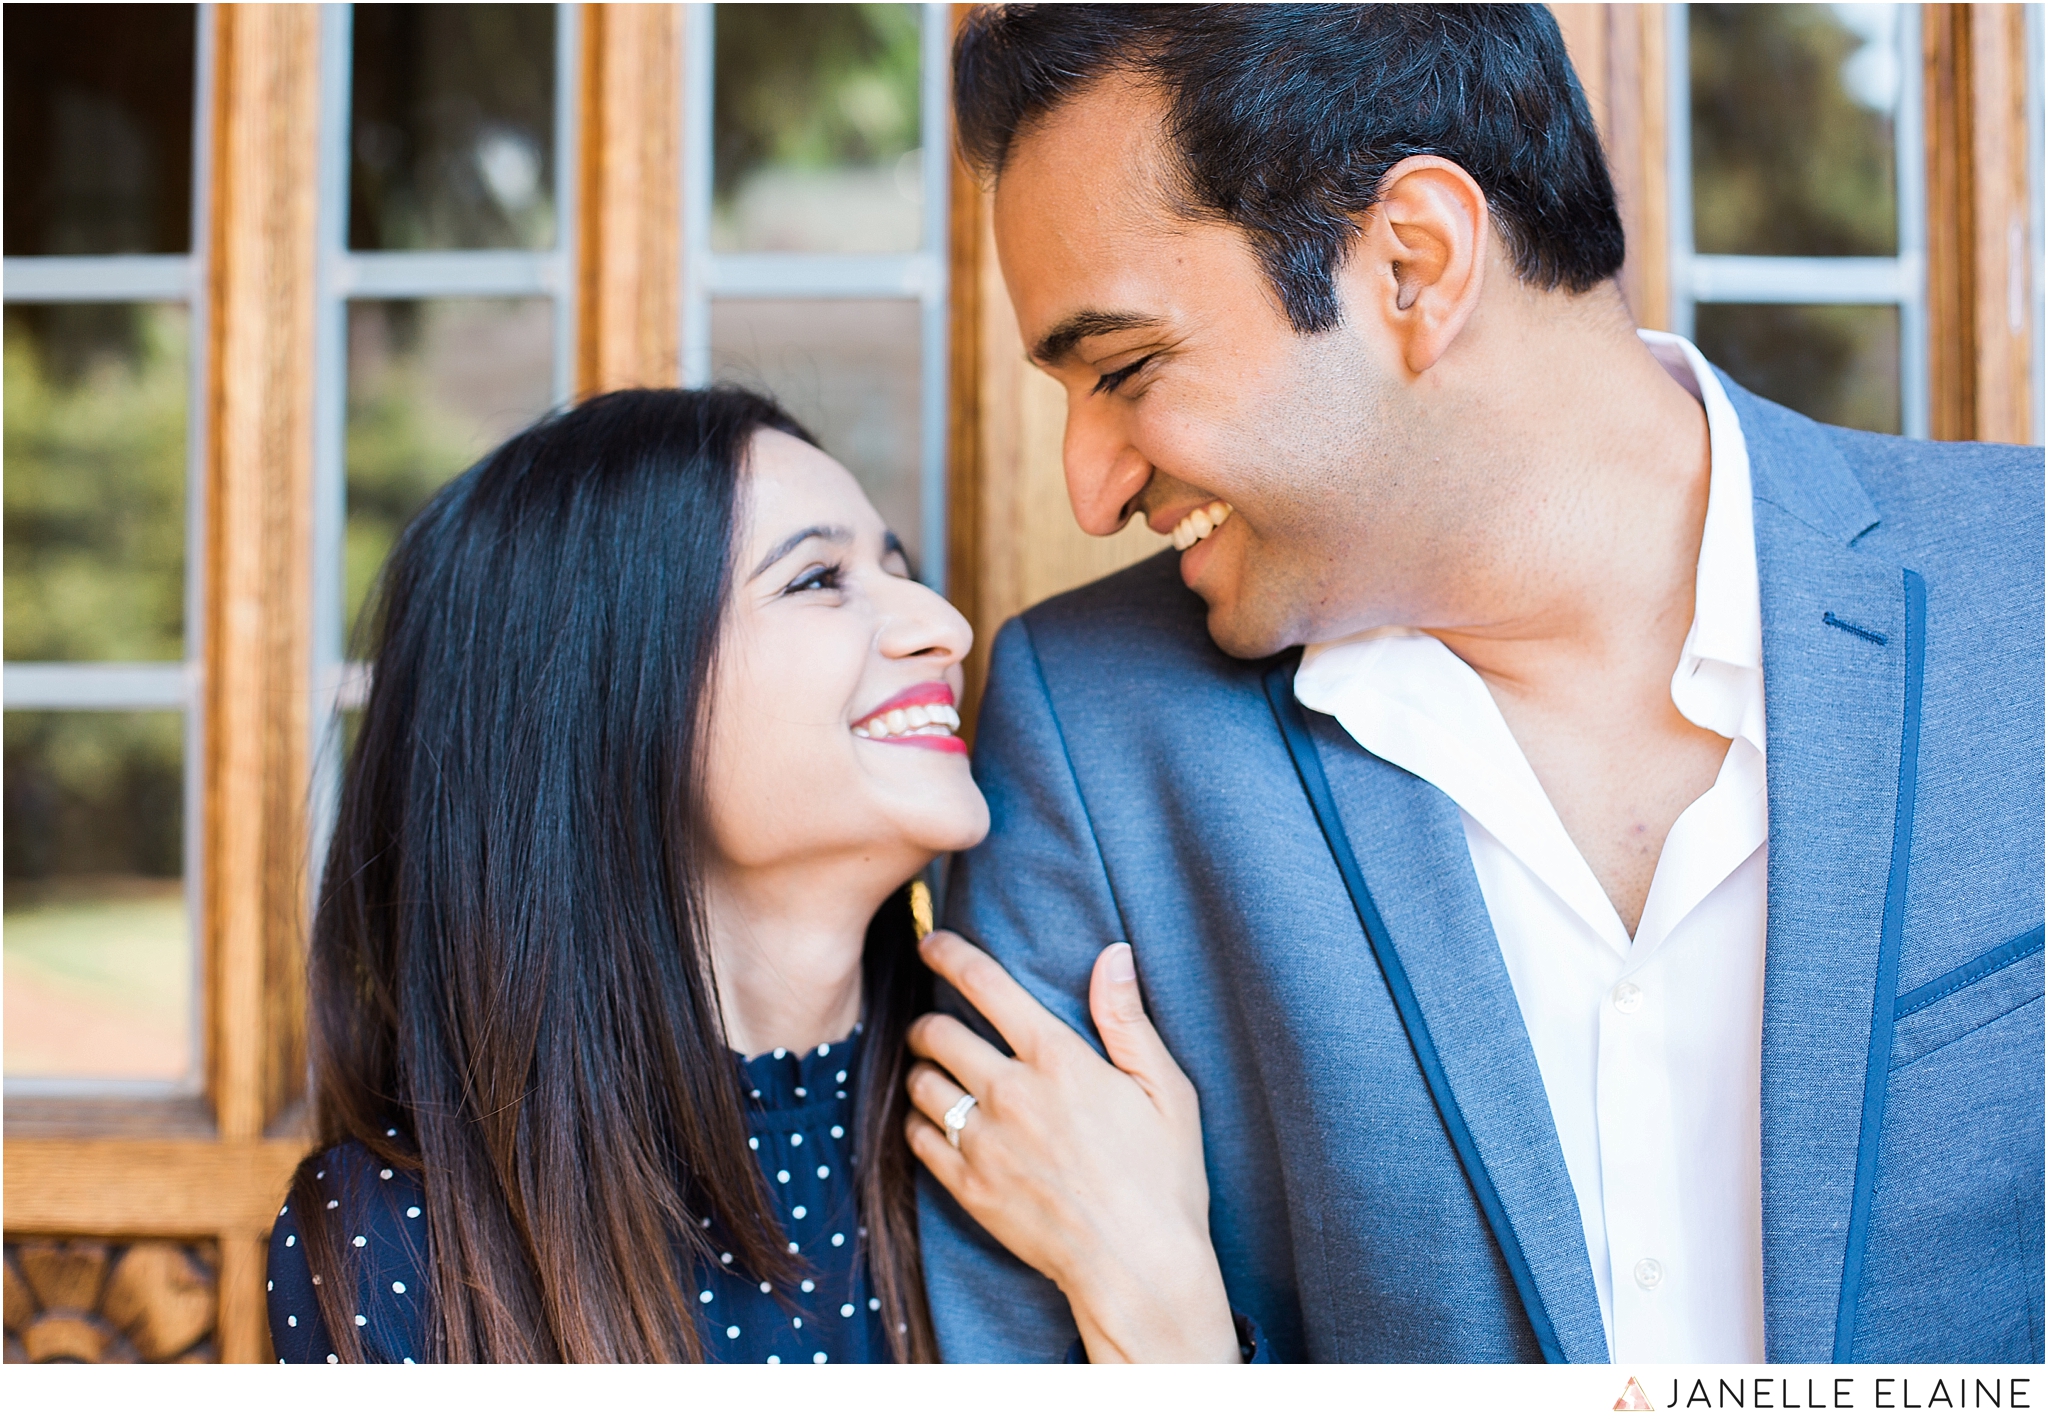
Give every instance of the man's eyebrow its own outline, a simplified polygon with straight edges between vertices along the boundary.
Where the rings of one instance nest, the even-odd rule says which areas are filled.
[[[855,537],[850,529],[836,525],[814,525],[795,532],[778,543],[749,575],[749,580],[759,576],[806,541],[815,538],[842,545],[852,542]]]
[[[1062,321],[1037,342],[1030,353],[1033,362],[1042,365],[1055,365],[1063,361],[1080,341],[1093,336],[1122,332],[1156,324],[1156,318],[1133,312],[1082,311]]]

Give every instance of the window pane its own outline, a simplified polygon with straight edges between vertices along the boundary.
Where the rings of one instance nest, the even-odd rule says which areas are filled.
[[[13,1077],[176,1082],[189,1076],[192,1064],[193,961],[182,884],[182,715],[176,712],[15,712],[5,714],[4,935],[5,1073]]]
[[[346,614],[352,626],[366,593],[400,529],[439,487],[551,406],[553,302],[538,298],[352,302],[348,310]]]
[[[183,252],[189,249],[197,6],[21,4],[5,6],[4,245],[8,256]]]
[[[1901,431],[1898,311],[1895,306],[1815,306],[1702,304],[1696,308],[1696,343],[1707,356],[1748,389],[1823,422],[1894,434]]]
[[[899,534],[915,565],[920,562],[919,309],[913,301],[784,301],[732,300],[711,303],[713,376],[772,392],[827,450],[855,474],[886,521]]]
[[[160,305],[10,305],[4,316],[4,649],[7,660],[177,660],[183,658],[186,450],[189,325],[184,307]]]
[[[921,244],[920,13],[915,5],[726,5],[716,7],[715,152],[713,247],[736,251],[887,252],[914,250]]]
[[[1881,4],[1694,5],[1689,7],[1696,251],[1766,255],[1891,255],[1898,249],[1893,126],[1901,74],[1898,8]]]
[[[547,4],[357,5],[353,7],[352,157],[349,243],[353,249],[546,249],[554,244],[555,7]]]

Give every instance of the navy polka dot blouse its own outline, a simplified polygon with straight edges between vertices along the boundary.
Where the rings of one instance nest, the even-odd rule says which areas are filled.
[[[888,1362],[891,1358],[880,1307],[861,1264],[852,1154],[854,1038],[798,1055],[780,1050],[743,1063],[750,1141],[792,1251],[807,1263],[806,1277],[787,1295],[726,1268],[703,1269],[694,1279],[705,1358],[712,1361],[818,1364]],[[327,1151],[317,1166],[325,1207],[340,1214],[346,1243],[356,1248],[363,1285],[350,1310],[368,1358],[381,1363],[412,1363],[421,1356],[430,1273],[423,1193],[418,1176],[389,1169],[361,1144],[350,1142]],[[272,1231],[269,1254],[269,1322],[275,1349],[282,1363],[335,1363],[335,1356],[314,1296],[323,1279],[310,1274],[292,1205],[285,1206]]]

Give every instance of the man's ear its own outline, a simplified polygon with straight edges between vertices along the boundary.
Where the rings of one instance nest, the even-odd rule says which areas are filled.
[[[1341,277],[1355,318],[1367,317],[1384,329],[1410,373],[1420,374],[1435,366],[1465,327],[1478,304],[1494,237],[1485,195],[1471,176],[1460,166],[1436,156],[1415,156],[1392,167],[1383,181],[1379,203],[1357,219],[1359,237]]]

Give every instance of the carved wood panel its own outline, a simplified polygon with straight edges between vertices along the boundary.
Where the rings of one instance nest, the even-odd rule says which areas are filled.
[[[9,1239],[5,1245],[5,1358],[8,1363],[202,1363],[216,1361],[219,1255],[215,1243],[138,1240],[128,1242],[26,1237]]]

